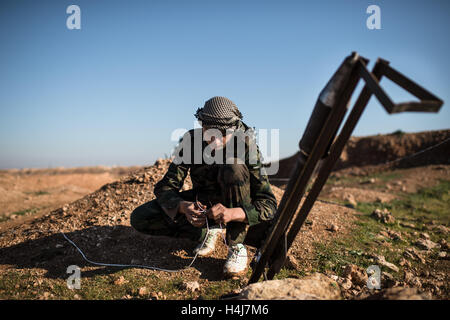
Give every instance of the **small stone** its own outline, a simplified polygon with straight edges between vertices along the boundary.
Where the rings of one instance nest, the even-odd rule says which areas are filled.
[[[440,251],[442,252],[439,252],[438,257],[441,259],[446,259],[447,255],[448,254],[444,251]]]
[[[426,233],[421,233],[420,236],[421,238],[426,240],[430,240],[430,236]]]
[[[413,286],[418,288],[422,286],[422,284],[419,278],[418,277],[414,277],[409,283]]]
[[[400,225],[401,226],[413,229],[417,228],[416,227],[414,224],[410,223],[401,222]]]
[[[153,291],[150,295],[151,298],[157,300],[158,298],[158,294],[154,292]]]
[[[424,250],[430,250],[439,246],[439,245],[431,241],[432,240],[419,239],[419,240],[415,242],[415,245],[421,249]]]
[[[405,266],[410,267],[411,265],[409,261],[403,258],[401,258],[400,263],[399,261],[400,266]]]
[[[381,203],[387,203],[388,201],[388,199],[384,197],[377,196],[375,200],[376,202]]]
[[[387,272],[382,272],[382,277],[386,280],[394,281],[394,279],[393,275]]]
[[[148,292],[146,287],[141,287],[140,289],[139,287],[138,294],[139,296],[143,296],[147,295]]]
[[[61,244],[56,244],[55,247],[58,248],[63,248],[63,245]]]
[[[339,280],[339,276],[335,275],[329,275],[329,276],[332,280],[337,281]]]
[[[411,247],[412,248],[407,248],[404,253],[404,256],[413,260],[418,260],[422,263],[423,263],[427,262],[425,260],[419,252],[415,248]]]
[[[379,235],[385,238],[390,238],[389,234],[385,231],[381,231],[380,230]]]
[[[372,213],[371,215],[377,220],[383,223],[387,224],[391,224],[395,222],[395,219],[391,212],[390,212],[386,209],[383,210],[383,211],[379,209],[375,209]]]
[[[440,245],[442,250],[450,251],[449,250],[449,246],[446,240],[445,239],[441,239],[439,242],[439,246]]]
[[[115,280],[114,283],[116,285],[121,285],[125,283],[126,282],[124,277],[122,276],[121,276]]]
[[[336,232],[340,229],[339,228],[337,225],[333,224],[331,224],[327,229],[327,230],[332,232]]]
[[[439,225],[436,227],[435,228],[437,231],[438,232],[446,235],[447,234],[449,233],[449,228],[443,225]]]
[[[344,277],[351,280],[353,284],[360,285],[365,285],[367,281],[368,277],[364,270],[361,268],[353,264],[345,266],[343,273]]]
[[[351,281],[351,280],[346,278],[339,282],[339,284],[344,290],[348,290],[351,289],[352,285],[353,285]]]
[[[407,271],[405,271],[404,276],[404,281],[409,283],[413,278],[414,277],[412,273]]]
[[[361,184],[373,184],[377,181],[376,180],[375,178],[370,178],[370,179],[362,181]]]
[[[42,284],[42,280],[38,280],[40,279],[36,280],[33,284],[33,287],[36,287],[41,285]]]
[[[357,202],[353,195],[351,194],[347,194],[345,198],[345,199],[348,203],[348,207],[352,208],[356,208],[357,206]]]
[[[375,255],[373,256],[376,262],[381,265],[395,272],[398,272],[399,270],[399,268],[395,265],[392,263],[386,261],[384,256],[381,256]]]
[[[184,289],[185,289],[191,292],[194,292],[200,289],[200,286],[198,282],[196,281],[190,281],[188,282],[184,282],[183,285]]]
[[[402,237],[400,232],[396,232],[396,231],[389,230],[388,233],[389,237],[394,240],[402,240]]]

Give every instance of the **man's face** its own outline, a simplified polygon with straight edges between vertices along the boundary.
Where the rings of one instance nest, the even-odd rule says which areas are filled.
[[[218,150],[224,147],[229,140],[231,139],[232,135],[233,135],[231,130],[226,130],[224,129],[222,130],[211,128],[208,129],[204,127],[202,127],[203,135],[203,140],[207,142],[214,150]]]

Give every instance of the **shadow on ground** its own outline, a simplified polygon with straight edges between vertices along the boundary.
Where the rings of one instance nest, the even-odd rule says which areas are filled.
[[[113,264],[135,264],[152,266],[167,269],[181,269],[189,265],[193,256],[192,251],[198,243],[185,239],[177,239],[160,236],[149,236],[140,234],[130,227],[120,225],[118,226],[94,226],[84,229],[66,233],[67,237],[77,244],[89,260],[97,262]],[[8,247],[0,248],[0,264],[19,269],[29,269],[38,268],[47,270],[45,277],[55,279],[67,279],[66,269],[70,265],[76,265],[83,269],[84,267],[95,266],[85,261],[77,250],[60,233],[49,235]],[[222,276],[222,270],[224,259],[209,257],[198,257],[192,267],[196,269],[201,273],[200,278],[211,280],[220,280]],[[98,267],[90,270],[82,270],[83,276],[88,278],[96,275],[113,274],[126,268],[112,267]],[[180,258],[179,253],[184,253]]]

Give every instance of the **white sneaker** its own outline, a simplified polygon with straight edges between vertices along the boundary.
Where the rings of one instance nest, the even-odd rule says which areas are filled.
[[[248,259],[246,247],[242,244],[237,244],[232,246],[228,253],[228,257],[223,270],[225,276],[235,276],[244,274],[247,270],[247,265]]]
[[[194,253],[199,255],[197,256],[204,256],[208,255],[213,252],[215,248],[220,235],[221,235],[222,231],[222,229],[218,228],[211,228],[210,230],[209,228],[209,233],[207,234],[206,239],[202,240],[200,244],[194,249]]]

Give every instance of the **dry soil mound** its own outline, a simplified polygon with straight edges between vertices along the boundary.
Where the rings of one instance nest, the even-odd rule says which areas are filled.
[[[35,220],[6,230],[0,234],[0,268],[40,268],[46,270],[46,276],[52,278],[65,277],[67,265],[87,266],[77,251],[61,235],[62,231],[81,248],[89,259],[102,262],[126,264],[145,264],[170,269],[177,269],[186,266],[196,243],[182,239],[176,239],[140,235],[130,227],[129,216],[134,208],[154,198],[153,185],[162,178],[169,164],[168,160],[156,161],[154,166],[144,168],[137,171],[127,177],[113,183],[107,184],[95,192]],[[298,257],[305,258],[305,264],[313,250],[312,246],[314,241],[326,241],[338,234],[330,230],[331,224],[339,225],[339,235],[347,229],[354,217],[352,210],[341,206],[317,202],[312,211],[309,218],[312,222],[300,233],[293,245],[294,252],[298,251]],[[221,278],[221,272],[227,249],[222,243],[212,257],[199,259],[194,265],[200,276],[212,280]],[[283,194],[283,190],[273,186],[274,192],[279,202]],[[183,189],[190,188],[190,182],[188,178]]]
[[[335,165],[334,170],[338,170],[351,167],[359,167],[384,164],[384,163],[403,158],[434,146],[436,147],[410,158],[406,158],[393,164],[398,168],[414,167],[435,164],[450,164],[450,130],[441,130],[437,131],[429,131],[414,133],[407,133],[397,132],[392,134],[361,137],[351,137],[348,142],[339,160]],[[279,172],[270,178],[275,180],[288,178],[295,164],[298,154],[298,153],[290,157],[280,160],[279,167]]]

